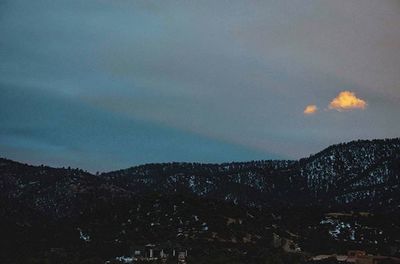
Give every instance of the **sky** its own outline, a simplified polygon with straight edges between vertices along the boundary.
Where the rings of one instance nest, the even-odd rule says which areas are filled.
[[[180,161],[199,162],[224,162],[269,159],[295,159],[308,156],[332,144],[359,139],[400,137],[400,0],[394,0],[275,0],[253,1],[217,0],[206,1],[51,0],[1,0],[0,5],[0,156],[33,164],[79,167],[91,171],[108,171],[145,163]]]

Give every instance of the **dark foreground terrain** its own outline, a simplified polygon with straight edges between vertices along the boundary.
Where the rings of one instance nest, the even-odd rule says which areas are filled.
[[[140,249],[144,252],[150,243],[155,250],[179,248],[187,252],[187,263],[307,263],[312,256],[320,254],[345,254],[350,250],[362,250],[375,255],[400,256],[400,139],[359,141],[332,146],[315,155],[296,161],[256,161],[240,163],[212,164],[184,163],[149,164],[118,171],[94,175],[78,169],[52,168],[45,166],[32,166],[0,158],[0,263],[104,263],[108,261],[115,263],[127,261]],[[176,259],[169,256],[166,263],[177,263]]]

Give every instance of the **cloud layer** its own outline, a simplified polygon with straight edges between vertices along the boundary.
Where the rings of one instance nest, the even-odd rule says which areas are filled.
[[[397,0],[324,0],[316,1],[302,0],[228,1],[155,1],[151,0],[123,1],[85,0],[56,1],[52,0],[2,0],[0,6],[0,145],[1,155],[29,162],[97,168],[100,163],[104,169],[128,166],[141,163],[180,160],[205,162],[278,158],[298,158],[317,151],[331,144],[361,138],[379,138],[399,136],[400,122],[393,122],[393,117],[400,116],[400,74],[400,6]],[[342,86],[368,101],[368,111],[348,111],[340,115],[334,109],[304,119],[305,104],[312,103],[324,110]]]

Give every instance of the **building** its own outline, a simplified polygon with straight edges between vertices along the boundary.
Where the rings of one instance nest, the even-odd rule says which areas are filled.
[[[398,258],[385,256],[381,256],[367,255],[365,251],[355,250],[351,250],[350,252],[349,250],[347,255],[319,255],[312,258],[311,261],[316,262],[325,262],[328,260],[334,260],[338,263],[342,263],[367,264],[400,264],[400,259]]]
[[[134,262],[160,261],[162,263],[167,263],[169,260],[174,259],[180,264],[184,264],[187,263],[188,251],[186,248],[178,246],[163,245],[148,244],[144,246],[131,246],[131,256]]]
[[[400,259],[392,257],[382,256],[370,256],[367,255],[358,257],[357,258],[355,263],[358,264],[400,264]]]
[[[178,264],[185,264],[187,263],[187,259],[188,253],[187,255],[187,250],[183,251],[178,251],[177,254]]]
[[[282,248],[285,252],[292,253],[297,253],[301,252],[301,250],[297,243],[290,239],[282,237],[274,233],[273,234],[272,246],[275,248]]]
[[[356,263],[356,260],[361,257],[366,256],[366,252],[365,251],[357,250],[351,250],[349,251],[348,252],[346,262],[351,263]]]

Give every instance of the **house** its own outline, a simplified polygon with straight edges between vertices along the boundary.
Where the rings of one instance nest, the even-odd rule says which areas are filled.
[[[132,246],[131,249],[131,254],[132,258],[136,261],[141,260],[154,260],[158,259],[158,256],[159,252],[155,245],[153,244],[148,244],[144,246]]]
[[[392,257],[382,256],[372,256],[367,255],[358,257],[357,258],[355,263],[358,264],[400,264],[400,259]]]
[[[357,250],[351,250],[349,251],[348,252],[346,262],[352,263],[356,263],[356,261],[359,257],[366,256],[366,252],[365,251]]]
[[[347,254],[350,257],[358,257],[365,256],[366,254],[366,252],[361,250],[349,250]]]
[[[186,264],[187,262],[187,251],[178,251],[177,254],[178,260],[178,264]]]
[[[136,259],[144,258],[145,256],[145,247],[143,246],[131,246],[130,249],[130,256],[131,256]]]
[[[292,253],[297,253],[301,252],[301,250],[300,248],[293,240],[282,237],[274,233],[273,234],[273,238],[272,243],[273,247],[278,248],[282,248],[285,252]]]
[[[131,256],[134,262],[137,261],[143,262],[144,261],[159,261],[162,263],[167,263],[169,259],[176,259],[179,264],[183,264],[187,263],[188,252],[187,249],[179,246],[174,247],[168,244],[163,245],[148,244],[144,246],[131,246]]]
[[[347,257],[346,255],[319,255],[312,258],[311,261],[318,262],[323,262],[329,260],[336,260],[338,264],[339,263],[343,263],[366,264],[400,264],[400,259],[392,257],[384,256],[379,256],[367,255],[365,251],[355,250],[350,250],[352,251],[348,251]]]
[[[161,250],[160,255],[160,259],[161,263],[167,263],[169,255],[170,254],[168,254],[163,250]]]
[[[152,244],[147,244],[146,246],[145,244],[146,252],[146,256],[148,259],[152,259],[156,258],[155,253],[156,249],[156,245]]]

